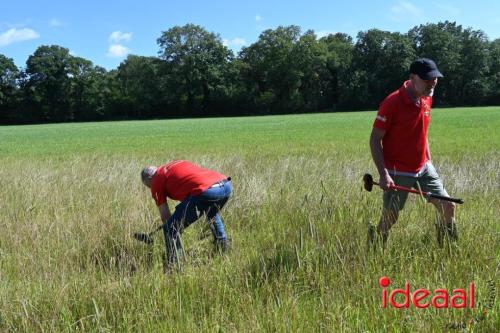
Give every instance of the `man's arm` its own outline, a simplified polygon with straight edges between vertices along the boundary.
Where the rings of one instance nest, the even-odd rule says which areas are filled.
[[[372,132],[370,138],[370,146],[372,157],[378,171],[380,178],[379,184],[382,189],[387,190],[391,186],[395,185],[386,168],[385,167],[383,152],[382,140],[386,132],[387,131],[374,127],[373,126]]]
[[[429,142],[427,137],[426,141],[427,145],[426,143],[427,148],[426,146],[427,149],[426,150],[426,156],[428,161],[431,161],[431,156]]]
[[[158,207],[160,213],[162,224],[165,223],[170,217],[171,215],[167,201],[159,206]]]

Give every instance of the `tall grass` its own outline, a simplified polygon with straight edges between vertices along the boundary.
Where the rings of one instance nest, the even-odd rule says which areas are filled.
[[[434,162],[443,177],[449,193],[466,201],[456,212],[460,231],[459,247],[438,248],[434,237],[435,210],[421,199],[412,195],[391,234],[387,250],[366,251],[366,223],[377,223],[381,208],[381,193],[363,192],[360,178],[365,171],[375,174],[367,143],[374,112],[293,116],[51,125],[0,128],[0,331],[47,332],[82,331],[211,331],[250,332],[271,331],[402,332],[459,331],[495,332],[500,325],[498,299],[499,243],[500,108],[434,110],[430,138]],[[223,213],[234,250],[223,257],[214,252],[203,223],[197,222],[182,235],[187,251],[180,273],[163,274],[163,241],[160,233],[152,246],[141,244],[129,237],[134,231],[147,231],[160,222],[152,198],[139,179],[139,171],[145,164],[161,164],[173,158],[186,158],[234,177],[234,194]],[[481,303],[474,309],[382,309],[378,279],[386,274],[397,288],[409,281],[413,288],[466,288],[472,280],[476,286],[476,300]]]

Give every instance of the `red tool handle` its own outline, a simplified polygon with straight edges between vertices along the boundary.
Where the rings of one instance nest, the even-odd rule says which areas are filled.
[[[465,202],[461,199],[458,199],[439,195],[428,192],[420,191],[400,186],[396,185],[394,185],[389,188],[395,190],[396,190],[413,193],[417,194],[421,194],[428,197],[453,202],[460,204],[462,204]]]

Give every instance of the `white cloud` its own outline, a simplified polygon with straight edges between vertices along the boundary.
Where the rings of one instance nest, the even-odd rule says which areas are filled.
[[[254,18],[255,18],[256,29],[259,30],[264,30],[265,28],[265,27],[263,23],[264,19],[260,14],[256,14]]]
[[[223,39],[223,45],[227,46],[228,47],[233,47],[240,48],[245,45],[247,44],[246,40],[238,37],[231,40],[225,39]]]
[[[119,31],[113,31],[109,37],[109,41],[115,43],[121,43],[119,42],[124,41],[126,42],[130,41],[132,37],[132,33],[126,33]]]
[[[422,15],[422,11],[414,5],[408,1],[402,0],[400,0],[397,4],[392,7],[391,7],[390,11],[396,16],[393,17],[397,20],[402,20],[400,21],[406,20],[410,18],[420,18]]]
[[[0,46],[5,46],[13,43],[18,42],[35,39],[39,37],[39,34],[35,31],[31,29],[27,28],[18,29],[16,28],[11,28],[5,32],[0,34]]]
[[[109,48],[107,54],[108,57],[115,58],[120,58],[125,57],[129,52],[130,54],[130,49],[122,45],[118,44],[111,44]]]
[[[52,20],[51,18],[50,24],[49,22],[50,26],[55,27],[59,27],[63,25],[62,22],[55,18],[53,18]]]

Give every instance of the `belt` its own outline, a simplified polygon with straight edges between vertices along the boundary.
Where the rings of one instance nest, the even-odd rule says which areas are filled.
[[[208,188],[222,187],[225,183],[226,183],[230,181],[231,181],[231,177],[229,177],[227,178],[217,182]]]

